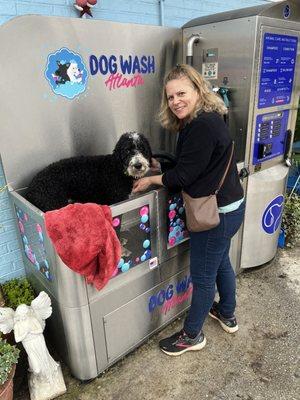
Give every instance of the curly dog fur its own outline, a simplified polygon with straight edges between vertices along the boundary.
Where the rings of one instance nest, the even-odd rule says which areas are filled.
[[[111,205],[127,199],[132,190],[133,182],[135,178],[139,178],[145,175],[149,170],[151,163],[152,152],[148,140],[141,134],[134,132],[129,132],[122,135],[116,145],[112,154],[95,156],[80,156],[61,160],[50,165],[38,173],[33,179],[29,186],[25,196],[27,200],[43,211],[48,211],[61,208],[72,202],[79,202],[81,203],[92,202],[99,204]]]

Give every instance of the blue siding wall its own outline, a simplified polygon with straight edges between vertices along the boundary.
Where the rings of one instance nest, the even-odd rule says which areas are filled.
[[[269,0],[213,0],[163,0],[162,4],[164,8],[165,25],[179,27],[191,19],[199,16],[206,15],[229,10],[263,4]],[[160,14],[160,0],[132,0],[128,1],[120,0],[98,0],[98,4],[92,9],[93,18],[124,22],[158,25],[161,23]],[[74,0],[28,0],[24,1],[0,0],[0,24],[18,15],[33,14],[51,15],[69,17],[77,17],[79,12],[73,6]]]
[[[0,159],[0,281],[2,282],[24,274],[24,271],[21,253],[19,246],[13,212],[10,204],[8,191],[5,187],[6,183]]]
[[[120,0],[98,0],[98,3],[92,10],[94,18],[122,22],[160,25],[161,21],[160,6],[164,7],[164,24],[167,26],[179,27],[195,17],[212,14],[229,10],[263,4],[267,1],[251,0],[202,0],[164,0],[161,5],[159,0],[143,0],[139,1],[135,0],[126,1]],[[0,193],[0,282],[2,282],[24,274],[24,269],[21,257],[21,252],[18,245],[17,234],[12,210],[10,205],[7,189]],[[26,0],[21,1],[5,0],[0,0],[0,24],[1,24],[19,15],[30,14],[37,14],[68,17],[76,17],[80,14],[73,6],[74,0]],[[2,167],[0,162],[0,188],[6,184]]]

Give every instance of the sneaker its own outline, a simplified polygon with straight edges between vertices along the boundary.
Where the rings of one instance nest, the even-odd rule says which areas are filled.
[[[210,310],[209,315],[214,319],[218,320],[222,328],[228,333],[233,333],[237,331],[238,329],[238,325],[235,316],[228,318],[223,317],[218,310],[218,303],[214,301],[212,308]]]
[[[167,338],[163,339],[159,342],[159,346],[162,351],[167,354],[171,356],[177,356],[182,354],[188,351],[194,351],[201,350],[206,344],[206,338],[201,330],[195,338],[191,338],[182,330]]]

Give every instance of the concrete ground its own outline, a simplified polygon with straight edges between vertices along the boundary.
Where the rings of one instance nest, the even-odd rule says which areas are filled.
[[[217,321],[208,318],[203,328],[208,342],[203,350],[196,352],[190,352],[178,357],[169,357],[160,351],[157,344],[160,339],[173,333],[181,328],[183,320],[177,320],[132,353],[112,367],[98,378],[87,384],[83,384],[71,377],[65,366],[63,370],[68,391],[59,400],[169,400],[173,399],[216,400],[300,400],[300,364],[299,360],[300,328],[300,246],[292,250],[279,250],[274,260],[265,266],[242,273],[237,277],[238,297],[237,317],[240,329],[236,334],[230,335],[223,331]],[[25,384],[15,396],[15,400],[29,400],[29,395]]]

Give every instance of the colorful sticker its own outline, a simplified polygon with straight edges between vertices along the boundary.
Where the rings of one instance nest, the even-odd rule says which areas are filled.
[[[49,83],[51,88],[55,94],[60,95],[69,99],[72,99],[85,91],[87,85],[88,73],[83,61],[80,55],[66,48],[62,48],[51,54],[48,57],[45,73],[45,75]]]
[[[53,280],[50,270],[49,263],[46,257],[46,253],[44,245],[44,234],[41,225],[28,216],[28,214],[19,207],[15,206],[19,229],[23,246],[24,252],[26,257],[36,269],[46,277],[49,281]]]
[[[185,214],[183,204],[183,200],[181,195],[173,195],[168,202],[167,214],[168,234],[168,245],[171,247],[177,245],[188,237],[188,232],[186,228],[185,221]]]
[[[125,214],[113,218],[113,224],[121,244],[122,250],[122,255],[117,267],[118,267],[118,274],[126,272],[131,268],[148,260],[151,262],[152,253],[151,246],[151,242],[150,213],[148,204],[141,207],[141,208],[130,211],[130,218],[126,218],[127,224],[121,223]],[[128,221],[136,221],[133,223],[128,224]]]

